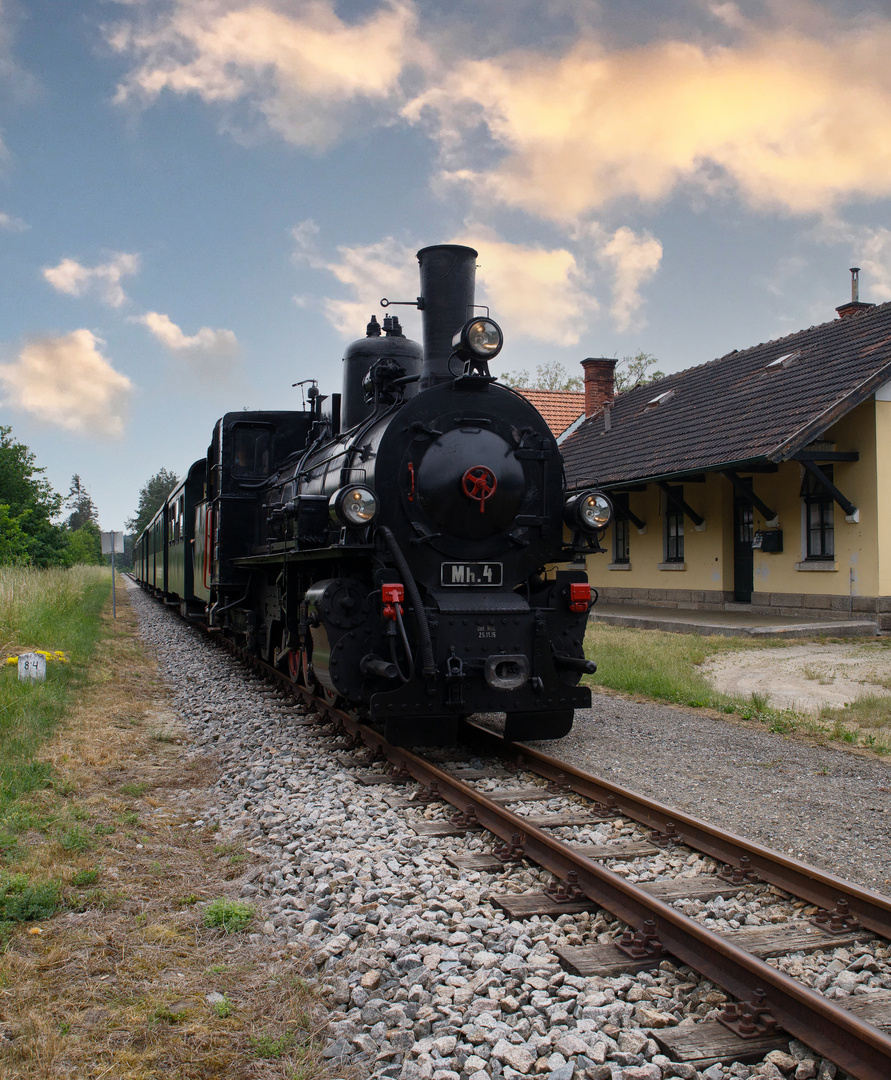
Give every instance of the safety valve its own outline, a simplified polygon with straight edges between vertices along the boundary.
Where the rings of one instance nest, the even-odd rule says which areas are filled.
[[[569,588],[569,610],[574,613],[585,613],[591,608],[591,593],[590,586],[586,583],[570,583]]]
[[[404,601],[404,586],[400,583],[395,583],[391,584],[382,584],[382,591],[383,618],[396,622],[397,616],[402,616],[403,610],[402,605]]]

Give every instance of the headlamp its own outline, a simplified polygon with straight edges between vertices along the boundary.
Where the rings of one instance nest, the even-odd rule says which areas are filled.
[[[453,338],[452,345],[460,359],[481,361],[491,359],[499,353],[503,344],[503,335],[499,325],[489,318],[478,318],[468,321],[459,333]]]
[[[350,527],[360,527],[370,524],[376,515],[378,507],[377,497],[371,489],[362,485],[351,485],[337,490],[329,500],[329,512],[332,519],[337,523]]]
[[[609,524],[613,516],[613,505],[607,496],[601,492],[594,490],[588,490],[577,494],[567,500],[564,510],[564,520],[570,528],[595,533],[604,530]]]

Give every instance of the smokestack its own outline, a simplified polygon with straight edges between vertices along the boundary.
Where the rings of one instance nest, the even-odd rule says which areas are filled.
[[[424,357],[419,388],[424,389],[431,385],[453,379],[458,372],[449,371],[449,360],[453,352],[452,339],[473,315],[477,250],[457,245],[439,245],[424,248],[416,254],[420,264],[421,294],[419,298],[423,321],[423,337]]]
[[[614,386],[614,370],[618,360],[603,358],[587,358],[581,362],[584,370],[585,416],[590,417],[607,403],[612,401],[615,395]]]
[[[860,302],[859,297],[859,267],[850,267],[851,279],[851,302],[835,308],[840,318],[848,318],[859,314],[875,306],[875,304],[870,303]]]

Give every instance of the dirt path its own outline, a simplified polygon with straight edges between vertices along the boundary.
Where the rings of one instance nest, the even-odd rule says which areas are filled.
[[[857,698],[870,694],[888,697],[891,714],[891,648],[875,643],[860,642],[851,644],[821,643],[796,644],[780,649],[757,649],[726,653],[705,663],[702,670],[721,692],[746,698],[754,693],[768,698],[775,707],[817,714],[822,706],[842,707]]]

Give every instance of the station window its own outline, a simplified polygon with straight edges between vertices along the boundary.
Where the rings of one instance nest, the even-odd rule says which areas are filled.
[[[613,564],[627,564],[630,560],[630,534],[628,512],[628,493],[619,492],[612,495],[615,513],[613,524]]]
[[[664,562],[684,562],[684,513],[673,503],[666,498],[664,516]],[[683,487],[674,487],[669,490],[679,500],[683,498]]]
[[[800,493],[804,503],[806,544],[806,560],[825,561],[833,560],[835,556],[834,543],[834,500],[811,473],[805,472]],[[820,466],[829,480],[833,479],[832,464]]]

